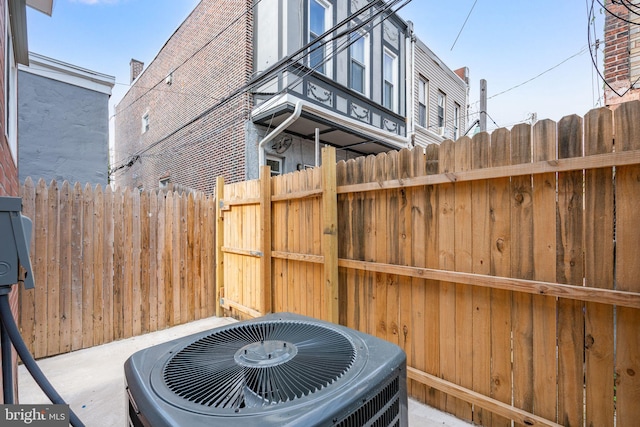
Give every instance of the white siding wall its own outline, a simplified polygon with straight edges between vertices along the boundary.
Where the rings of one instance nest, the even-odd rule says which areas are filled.
[[[454,121],[454,106],[456,102],[460,108],[459,135],[461,135],[466,129],[468,121],[466,116],[467,112],[468,96],[467,84],[450,69],[430,50],[418,39],[415,45],[415,61],[414,96],[415,144],[423,146],[432,143],[439,143],[446,139],[453,139]],[[418,87],[420,78],[426,79],[428,83],[426,96],[427,106],[427,122],[425,127],[419,126]],[[439,90],[446,95],[445,124],[444,137],[439,135],[438,124],[438,94]]]

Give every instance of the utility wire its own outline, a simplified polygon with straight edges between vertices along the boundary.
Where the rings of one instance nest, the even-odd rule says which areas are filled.
[[[192,54],[175,67],[172,69],[175,71],[180,68],[199,53],[216,40],[224,33],[230,29],[234,25],[242,18],[250,13],[262,0],[257,0],[254,4],[236,17],[233,21],[228,24],[221,30],[217,33],[207,42],[199,48],[195,50]],[[153,90],[164,81],[164,77],[135,99],[113,115],[114,116],[125,111],[152,90]]]
[[[458,40],[458,39],[462,32],[477,2],[477,0],[475,0],[459,32],[450,50],[452,51],[454,47]]]
[[[356,17],[373,7],[376,3],[372,2],[363,8],[355,12],[348,17],[325,32],[316,39],[309,42],[302,47],[297,51],[279,61],[260,75],[255,77],[223,98],[217,103],[196,116],[178,128],[144,148],[140,150],[125,161],[111,170],[111,175],[126,167],[131,167],[136,161],[140,160],[141,155],[163,142],[228,102],[259,84],[261,80],[276,73],[294,63],[313,53],[314,50],[329,43],[346,34],[349,34],[367,24],[380,15],[390,10],[395,13],[413,0],[407,0],[399,7],[394,12],[391,8],[402,0],[394,0],[361,23],[345,31],[334,35],[328,39],[324,39],[333,33],[338,29],[352,21]],[[283,93],[296,85],[304,76],[303,75],[283,89],[275,94],[276,95]],[[324,62],[329,60],[338,53],[344,49],[333,51],[331,57],[325,58]],[[319,47],[312,48],[320,40],[322,41]],[[355,41],[351,39],[347,47]],[[309,70],[305,76],[309,74],[315,70]],[[390,15],[381,20],[381,22],[387,19]],[[296,58],[301,54],[303,54],[301,58]]]
[[[585,46],[578,52],[565,59],[559,63],[546,70],[531,78],[523,82],[508,89],[502,91],[487,98],[487,99],[491,99],[501,95],[524,85],[557,68],[573,58],[578,56],[586,52],[587,47]]]

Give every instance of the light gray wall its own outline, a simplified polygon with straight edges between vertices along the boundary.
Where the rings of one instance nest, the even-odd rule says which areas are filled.
[[[19,178],[22,182],[30,175],[35,181],[42,177],[48,182],[52,180],[97,184],[106,185],[108,172],[108,95],[46,78],[23,71],[19,71],[18,82],[18,137],[20,142],[18,156]]]

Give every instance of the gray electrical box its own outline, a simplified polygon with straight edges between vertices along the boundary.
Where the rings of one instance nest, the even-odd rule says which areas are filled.
[[[21,214],[22,203],[22,199],[18,197],[0,197],[0,287],[8,287],[19,282],[21,279],[19,275],[21,266],[25,269],[24,286],[28,289],[34,288],[34,284],[31,264],[29,254],[29,246],[31,237],[32,223],[29,218]]]

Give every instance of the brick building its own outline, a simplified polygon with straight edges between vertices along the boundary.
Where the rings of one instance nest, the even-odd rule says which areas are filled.
[[[608,85],[605,89],[605,105],[614,106],[623,102],[640,99],[640,2],[630,2],[636,5],[631,7],[628,2],[624,3],[608,0],[604,3],[608,11],[605,20],[605,33],[604,78]]]
[[[204,0],[198,5],[164,45],[150,65],[140,74],[140,61],[131,61],[133,85],[115,108],[115,150],[112,176],[119,186],[157,188],[160,182],[168,181],[192,188],[212,191],[216,175],[223,175],[228,181],[237,181],[245,178],[244,144],[245,132],[241,124],[251,115],[252,97],[246,92],[232,94],[233,90],[246,84],[252,73],[252,59],[253,53],[251,0]]]
[[[136,77],[130,89],[115,108],[115,149],[112,175],[117,185],[150,189],[173,184],[212,193],[217,175],[230,182],[258,178],[259,163],[270,165],[276,174],[315,165],[315,137],[317,128],[319,145],[329,144],[338,148],[338,157],[344,159],[408,146],[406,122],[407,87],[405,81],[408,34],[407,25],[381,1],[355,0],[348,2],[333,0],[264,0],[256,4],[249,0],[202,0],[169,39],[149,66]]]

